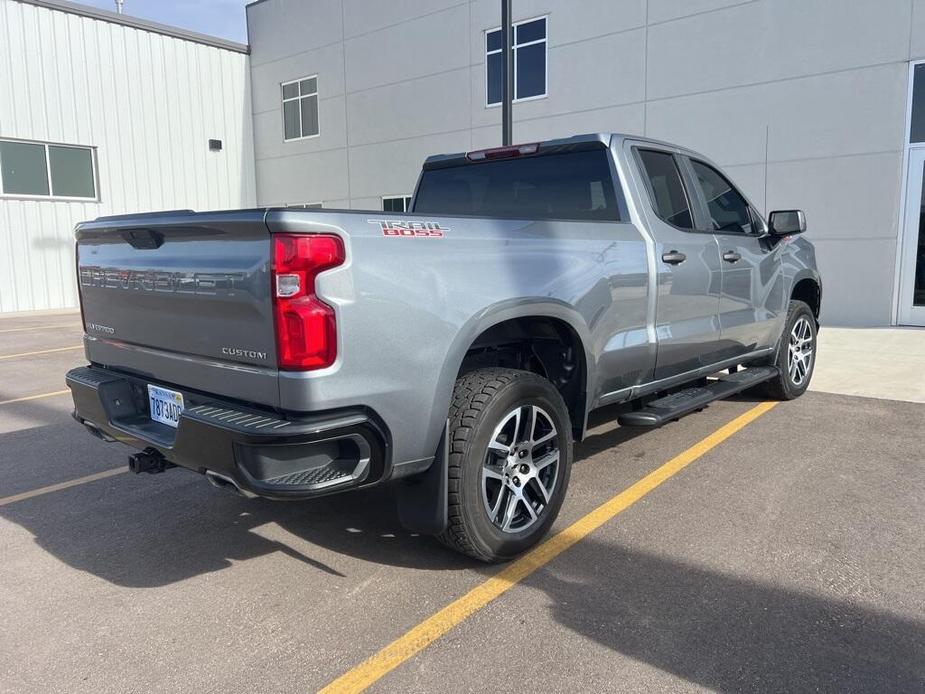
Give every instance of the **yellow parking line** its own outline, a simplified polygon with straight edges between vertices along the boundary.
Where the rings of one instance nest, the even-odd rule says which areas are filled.
[[[40,399],[52,397],[66,394],[70,392],[67,388],[63,390],[21,397],[3,401],[0,401],[0,405],[4,405]]]
[[[66,489],[113,476],[125,473],[129,470],[126,467],[107,470],[68,481],[50,485],[26,492],[6,497],[0,498],[0,507],[39,496]]]
[[[7,360],[22,357],[37,355],[81,349],[83,349],[83,345],[73,346],[43,350],[6,355],[0,355],[0,360]]]
[[[4,329],[0,329],[0,334],[16,332],[20,332],[38,330],[51,329],[66,328],[70,327],[78,329],[82,327],[79,322],[73,322],[75,323],[39,325],[26,327]]]
[[[375,654],[322,689],[322,693],[361,692],[482,608],[621,512],[632,505],[654,489],[775,406],[777,402],[763,402],[730,422],[682,453],[667,462],[548,540],[527,553],[469,592],[422,622]]]

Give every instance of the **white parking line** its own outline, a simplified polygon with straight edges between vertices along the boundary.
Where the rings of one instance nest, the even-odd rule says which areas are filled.
[[[0,334],[8,333],[50,329],[69,328],[73,328],[77,329],[81,328],[80,323],[73,323],[51,324],[16,328],[0,329]]]
[[[112,469],[64,482],[54,484],[18,494],[0,498],[0,507],[39,496],[66,489],[128,472],[128,467],[119,467],[121,468]]]
[[[66,394],[70,392],[67,388],[63,390],[16,398],[3,401],[0,401],[0,406],[10,404],[46,398],[58,396]]]
[[[6,360],[23,357],[59,352],[83,349],[83,344],[74,346],[50,349],[6,355],[0,355],[0,360]]]

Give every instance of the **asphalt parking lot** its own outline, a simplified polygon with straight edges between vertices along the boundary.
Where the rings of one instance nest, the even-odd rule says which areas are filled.
[[[418,648],[434,625],[433,615],[504,570],[472,562],[399,527],[388,489],[292,504],[240,499],[181,469],[154,476],[123,473],[128,448],[95,440],[72,421],[62,375],[83,360],[79,315],[4,317],[0,329],[0,692],[311,692],[346,674],[372,684],[372,691],[680,691],[924,691],[925,679],[925,404],[814,393],[770,408],[747,396],[719,403],[662,429],[645,433],[617,427],[600,412],[590,438],[578,447],[569,494],[555,530],[583,528],[572,545],[546,563],[540,561],[486,604],[470,602],[440,614],[451,622],[427,648]],[[595,529],[583,518],[672,460],[686,462],[657,486],[648,486]],[[396,660],[362,662],[411,630],[410,648],[397,648]]]

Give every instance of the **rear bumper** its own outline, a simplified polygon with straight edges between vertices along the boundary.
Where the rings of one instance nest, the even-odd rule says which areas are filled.
[[[153,448],[175,465],[230,482],[246,493],[274,499],[304,499],[373,484],[387,477],[390,444],[385,428],[372,413],[362,410],[349,410],[288,417],[192,391],[96,367],[81,367],[68,372],[66,381],[75,402],[74,418],[96,435],[140,449]],[[176,429],[150,419],[146,392],[149,383],[181,391],[186,405]]]

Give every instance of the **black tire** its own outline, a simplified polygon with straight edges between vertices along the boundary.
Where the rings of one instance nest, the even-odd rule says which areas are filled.
[[[810,382],[815,364],[817,347],[817,325],[815,317],[811,309],[804,301],[792,300],[789,305],[787,317],[774,359],[771,363],[779,368],[779,376],[756,387],[757,392],[771,399],[782,400],[792,400],[802,395],[807,389]],[[791,333],[797,323],[802,318],[807,319],[811,336],[812,356],[808,367],[804,376],[800,382],[796,383],[791,375],[789,358]]]
[[[567,489],[572,459],[572,443],[571,424],[566,406],[560,394],[549,381],[531,372],[499,368],[486,368],[470,372],[457,380],[449,413],[448,510],[448,528],[437,537],[449,547],[486,563],[507,560],[535,545],[542,539],[557,516]],[[489,458],[489,443],[496,429],[519,407],[527,407],[526,412],[534,412],[532,404],[542,409],[542,415],[533,415],[538,422],[545,414],[558,431],[553,440],[558,448],[558,465],[547,504],[541,506],[530,526],[520,531],[509,529],[505,532],[491,520],[487,496],[483,499],[483,466]],[[502,506],[502,494],[510,495],[500,480],[496,505]],[[511,458],[496,452],[500,467]],[[520,481],[510,476],[510,484]],[[520,506],[522,515],[527,512],[526,507]],[[531,463],[534,459],[531,451],[528,456]],[[516,428],[522,417],[511,426]]]

